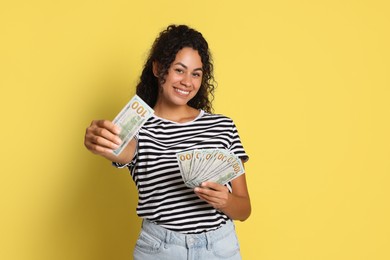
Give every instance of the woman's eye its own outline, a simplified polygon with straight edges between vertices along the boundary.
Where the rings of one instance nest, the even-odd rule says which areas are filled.
[[[183,70],[181,69],[175,69],[175,71],[179,73],[183,73]]]
[[[194,73],[193,76],[196,77],[201,77],[201,74],[199,73]]]

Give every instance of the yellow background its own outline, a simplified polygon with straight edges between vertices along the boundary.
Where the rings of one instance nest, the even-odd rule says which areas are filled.
[[[253,211],[249,220],[236,224],[244,259],[279,260],[390,260],[390,140],[389,136],[390,88],[390,4],[387,0],[273,1],[211,1],[207,0],[189,1],[91,1],[20,1],[1,1],[0,8],[0,67],[1,105],[0,260],[81,260],[130,259],[141,221],[135,216],[136,192],[127,170],[116,170],[109,162],[91,154],[83,146],[84,131],[92,119],[113,118],[134,93],[134,87],[151,44],[158,32],[171,23],[185,23],[200,30],[210,43],[214,56],[218,86],[215,103],[216,112],[231,116],[237,124],[244,146],[251,157],[246,166]]]

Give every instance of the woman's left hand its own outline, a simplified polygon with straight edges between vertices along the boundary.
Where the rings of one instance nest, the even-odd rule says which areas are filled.
[[[194,190],[195,194],[201,199],[205,201],[211,205],[215,208],[220,210],[225,208],[228,204],[228,202],[230,194],[228,189],[226,186],[213,182],[203,182],[200,187],[196,187]]]

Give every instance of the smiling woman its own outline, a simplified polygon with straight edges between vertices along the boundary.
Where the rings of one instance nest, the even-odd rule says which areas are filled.
[[[209,181],[204,182],[194,189],[186,186],[181,176],[176,157],[176,153],[192,149],[225,149],[245,162],[249,159],[242,145],[234,121],[223,115],[212,114],[212,101],[214,89],[213,66],[207,42],[199,32],[184,25],[177,26],[171,25],[161,33],[154,43],[137,87],[137,94],[154,109],[155,113],[141,128],[135,136],[117,157],[112,152],[122,142],[118,136],[119,130],[111,121],[105,120],[93,121],[85,136],[85,145],[92,152],[114,162],[116,167],[128,167],[139,191],[137,213],[143,220],[142,229],[134,251],[134,259],[241,259],[240,251],[233,220],[246,220],[252,211],[244,173],[224,185]]]
[[[211,54],[207,42],[204,38],[201,33],[184,25],[170,26],[165,30],[161,32],[159,36],[155,41],[150,51],[150,54],[146,62],[140,78],[140,81],[137,86],[137,94],[153,108],[157,100],[159,85],[164,85],[168,72],[176,69],[178,73],[184,72],[188,64],[183,63],[178,60],[182,50],[193,50],[193,55],[188,56],[186,62],[196,61],[196,59],[201,58],[197,68],[193,63],[194,76],[199,74],[201,81],[201,86],[194,98],[190,99],[188,105],[197,109],[202,109],[208,112],[212,112],[212,102],[214,95],[214,85],[213,66]]]
[[[195,97],[198,92],[202,82],[202,62],[197,50],[195,50],[189,47],[185,47],[178,52],[174,61],[168,71],[168,73],[162,81],[161,79],[160,91],[155,106],[154,105],[155,114],[161,117],[165,115],[171,115],[176,117],[174,118],[166,118],[174,121],[182,122],[186,120],[190,120],[194,118],[199,114],[198,110],[189,106],[185,106],[189,101]],[[180,108],[184,110],[182,114],[185,115],[191,114],[192,118],[184,117],[186,118],[180,118],[181,113],[176,112],[174,113],[167,111],[165,107],[167,107],[175,109]],[[153,66],[154,75],[158,75],[158,63],[154,61]]]

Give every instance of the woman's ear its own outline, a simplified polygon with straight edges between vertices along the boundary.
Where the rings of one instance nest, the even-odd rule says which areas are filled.
[[[152,62],[153,73],[156,78],[158,78],[158,63],[155,61]]]

